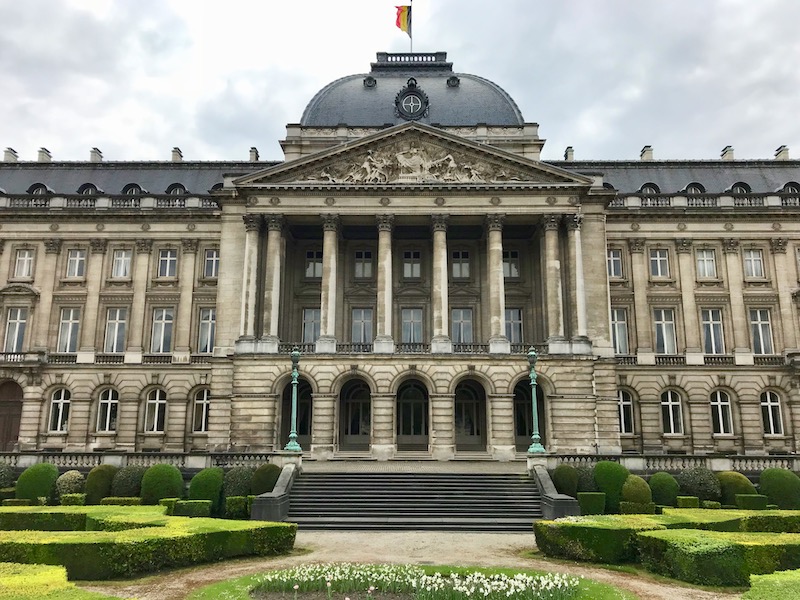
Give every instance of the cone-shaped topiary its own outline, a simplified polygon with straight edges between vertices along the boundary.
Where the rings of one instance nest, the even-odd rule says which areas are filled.
[[[143,477],[141,487],[141,492],[142,504],[151,505],[155,505],[163,498],[183,498],[184,486],[184,482],[181,473],[175,466],[167,464],[157,464],[148,468]]]
[[[680,487],[676,479],[671,474],[662,471],[654,474],[649,478],[648,483],[652,493],[652,499],[657,505],[670,506],[676,506]]]
[[[622,489],[627,479],[630,474],[628,469],[616,462],[610,461],[600,461],[595,465],[594,472],[594,478],[600,491],[606,493],[606,513],[612,514],[619,512],[619,503],[621,499]]]
[[[49,463],[38,463],[25,469],[17,481],[15,494],[17,499],[29,500],[38,505],[38,498],[43,497],[53,500],[55,493],[55,483],[59,475],[57,467]]]
[[[577,488],[577,492],[598,492],[599,490],[594,478],[594,468],[591,466],[585,465],[576,466],[576,471],[578,479]]]
[[[111,496],[118,497],[139,497],[141,490],[141,481],[148,467],[134,465],[122,467],[114,477],[112,483]]]
[[[767,468],[760,474],[759,483],[759,489],[761,494],[767,496],[770,504],[775,504],[781,509],[800,509],[800,478],[794,473],[785,469],[775,468]]]
[[[244,496],[245,497],[250,494],[252,479],[256,469],[253,467],[234,467],[227,472],[224,477],[223,492],[224,497]]]
[[[681,495],[698,497],[701,501],[706,500],[719,501],[721,496],[721,488],[720,483],[715,474],[710,470],[704,467],[693,467],[678,474],[676,478],[680,486]]]
[[[207,500],[211,501],[211,515],[217,515],[221,513],[222,509],[222,495],[224,475],[223,469],[219,467],[204,468],[196,474],[191,480],[189,488],[189,500]]]
[[[745,475],[734,471],[725,471],[717,474],[721,489],[721,504],[732,505],[736,504],[736,494],[750,495],[757,494],[755,487]]]
[[[84,492],[85,480],[82,474],[76,470],[71,470],[66,472],[58,477],[55,484],[56,492],[56,501],[60,504],[62,497],[66,494],[80,494]]]
[[[258,495],[272,491],[282,470],[277,465],[271,464],[266,464],[259,467],[254,474],[251,483],[251,494]]]
[[[578,474],[575,468],[571,465],[564,463],[558,465],[551,475],[552,480],[558,492],[576,498],[578,487]]]
[[[11,465],[5,464],[0,464],[0,488],[8,488],[14,486],[15,479],[15,474],[14,469]]]
[[[624,484],[622,490],[622,500],[630,503],[645,504],[649,504],[652,500],[652,493],[647,483],[643,478],[636,475],[629,475]]]
[[[97,465],[88,473],[85,484],[86,502],[87,505],[95,505],[100,504],[101,500],[106,497],[111,495],[111,488],[113,479],[119,469],[115,465]]]

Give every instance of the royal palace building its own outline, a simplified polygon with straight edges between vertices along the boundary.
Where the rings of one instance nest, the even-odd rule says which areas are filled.
[[[788,454],[796,452],[800,420],[798,305],[800,298],[800,164],[783,145],[770,160],[736,160],[730,146],[715,160],[655,160],[648,145],[634,161],[578,161],[568,147],[563,161],[541,161],[544,141],[504,89],[483,78],[454,71],[444,52],[407,54],[379,53],[369,72],[334,80],[311,99],[298,124],[288,124],[281,163],[261,161],[254,147],[248,161],[198,162],[185,160],[177,147],[168,162],[112,162],[94,148],[87,162],[58,162],[43,148],[36,161],[24,161],[7,148],[0,171],[0,450],[83,452],[273,452],[287,444],[291,411],[291,350],[300,349],[297,413],[298,440],[307,458],[514,459],[529,448],[533,418],[528,349],[538,352],[536,395],[543,444],[552,453]]]

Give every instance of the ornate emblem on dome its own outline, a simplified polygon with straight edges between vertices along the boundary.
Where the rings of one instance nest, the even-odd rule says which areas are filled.
[[[414,77],[409,78],[405,87],[400,90],[395,99],[395,109],[396,115],[407,120],[417,120],[427,115],[429,110],[429,103],[428,96],[417,86],[417,82]]]

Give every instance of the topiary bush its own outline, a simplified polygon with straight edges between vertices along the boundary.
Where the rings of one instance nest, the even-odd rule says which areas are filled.
[[[677,508],[699,508],[700,504],[699,498],[695,496],[677,496]]]
[[[705,500],[701,502],[701,508],[706,509],[721,509],[721,503],[719,502]]]
[[[224,474],[223,493],[224,497],[239,496],[246,496],[250,494],[252,478],[256,470],[254,467],[234,467]]]
[[[680,487],[680,494],[688,496],[696,496],[701,500],[706,500],[719,501],[721,496],[721,488],[720,483],[713,471],[703,467],[693,467],[678,474],[676,478]]]
[[[111,490],[111,495],[118,497],[136,497],[140,495],[141,491],[141,482],[147,467],[135,465],[127,466],[120,469],[113,478]]]
[[[599,490],[594,478],[594,466],[582,465],[575,468],[578,480],[577,487],[577,492],[598,492]]]
[[[148,468],[143,477],[141,487],[141,492],[142,504],[156,505],[161,498],[183,497],[184,487],[184,482],[181,473],[175,466],[167,464],[157,464]]]
[[[80,494],[84,492],[85,480],[82,474],[76,470],[71,470],[64,473],[58,477],[55,483],[56,493],[56,500],[61,504],[61,498],[66,494]]]
[[[657,505],[672,506],[676,506],[680,487],[676,479],[671,474],[662,471],[654,474],[649,478],[648,483],[651,490],[653,500]]]
[[[743,510],[767,510],[768,500],[767,496],[756,494],[737,494],[735,498],[737,507]]]
[[[577,492],[577,498],[580,509],[581,515],[592,515],[603,514],[605,509],[605,493],[601,492]]]
[[[717,479],[719,480],[721,489],[721,504],[736,504],[735,498],[737,494],[757,494],[755,487],[745,475],[735,471],[725,471],[717,474]]]
[[[620,514],[649,514],[651,515],[656,514],[656,504],[651,502],[647,503],[620,501]]]
[[[594,478],[600,491],[606,493],[606,513],[619,513],[619,503],[621,499],[622,489],[627,479],[630,474],[628,469],[618,463],[611,461],[600,461],[595,465],[594,472]]]
[[[101,500],[100,505],[110,505],[133,506],[138,506],[142,504],[141,498],[137,497],[121,497],[107,496]]]
[[[85,505],[86,493],[67,493],[60,495],[60,502],[62,506],[81,506]]]
[[[10,465],[6,464],[0,464],[0,488],[6,488],[13,487],[16,479],[15,474],[14,468]]]
[[[18,479],[16,487],[16,498],[30,500],[33,504],[38,504],[38,498],[42,497],[53,498],[55,494],[55,483],[59,475],[57,467],[49,463],[38,463],[25,469]]]
[[[558,492],[575,498],[577,493],[578,483],[578,475],[576,469],[571,465],[564,463],[558,465],[551,475],[552,480]]]
[[[100,504],[101,500],[106,497],[111,495],[111,488],[113,479],[119,469],[115,466],[111,465],[98,465],[88,473],[85,484],[86,500],[86,505],[95,505]]]
[[[800,509],[800,478],[794,473],[785,469],[775,468],[767,468],[760,474],[759,483],[759,489],[761,494],[766,495],[769,499],[769,503],[778,505],[782,509]]]
[[[652,493],[647,483],[643,478],[636,475],[629,475],[624,484],[622,490],[622,500],[626,502],[639,504],[648,505],[652,502]]]
[[[229,496],[225,498],[225,518],[232,519],[248,519],[249,515],[247,498],[244,496]]]
[[[264,494],[273,490],[282,470],[275,464],[266,464],[259,467],[254,474],[251,483],[251,494],[256,495]]]
[[[169,516],[173,516],[175,504],[181,499],[177,498],[162,498],[158,503],[159,505],[167,507],[166,508],[165,514]]]
[[[212,502],[209,500],[179,500],[174,504],[173,515],[175,516],[198,517],[210,517]]]
[[[211,514],[216,515],[220,514],[222,507],[222,495],[224,476],[224,472],[222,468],[218,467],[211,467],[200,470],[192,479],[189,488],[189,500],[209,500],[211,503]]]

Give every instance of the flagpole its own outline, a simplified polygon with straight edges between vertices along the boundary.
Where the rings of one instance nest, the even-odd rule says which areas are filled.
[[[413,55],[413,9],[412,11],[413,0],[409,0],[409,15],[411,18],[409,25],[410,50]]]

